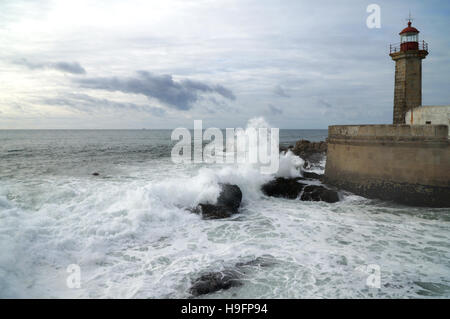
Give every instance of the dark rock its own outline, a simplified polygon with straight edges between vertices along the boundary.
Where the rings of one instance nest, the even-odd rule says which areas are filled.
[[[242,199],[242,193],[240,189],[237,185],[227,184],[220,184],[221,188],[221,192],[217,200],[217,204],[215,205],[218,205],[231,208],[233,211],[237,213],[237,211],[241,203]]]
[[[242,193],[240,189],[237,185],[227,184],[220,184],[221,190],[216,204],[200,203],[193,211],[197,213],[201,214],[204,219],[211,219],[226,218],[231,216],[239,212],[238,210],[240,206],[242,199]]]
[[[208,273],[202,276],[195,280],[192,286],[189,291],[193,296],[197,296],[212,293],[221,290],[225,290],[233,287],[243,285],[239,279],[241,274],[237,271],[229,270],[223,270],[225,271]]]
[[[297,142],[296,143],[293,149],[294,153],[296,152],[303,153],[301,152],[308,153],[308,152],[315,153],[323,153],[327,151],[327,142],[323,141],[315,142],[311,142],[307,140],[301,140]]]
[[[263,185],[261,189],[264,194],[268,196],[289,198],[290,199],[296,199],[299,195],[302,189],[307,185],[302,183],[297,182],[303,178],[277,178]]]
[[[390,283],[385,283],[383,286],[387,288],[401,289],[404,288],[403,285],[392,284]]]
[[[331,190],[319,185],[307,185],[303,190],[303,192],[300,199],[303,201],[324,201],[330,203],[334,203],[339,201],[339,197],[337,192],[333,190]]]
[[[241,262],[236,264],[235,267],[237,267],[241,272],[245,272],[246,271],[242,268],[249,267],[261,267],[263,268],[272,266],[275,264],[275,260],[273,256],[267,255],[262,255],[264,256],[258,257],[248,262]]]
[[[278,178],[263,185],[261,189],[264,194],[268,196],[288,198],[289,199],[295,199],[300,197],[300,200],[307,201],[325,201],[331,203],[339,201],[339,197],[337,192],[320,185],[308,185],[298,181],[305,179],[301,178]]]
[[[317,142],[311,142],[307,140],[301,140],[297,142],[291,151],[296,155],[302,158],[311,162],[316,162],[320,161],[327,151],[327,142],[323,141]]]
[[[321,162],[324,158],[326,155],[326,153],[307,153],[309,154],[304,154],[300,156],[303,159],[308,162],[306,169],[314,167],[320,167]]]
[[[242,278],[249,272],[256,267],[268,267],[275,264],[274,258],[268,254],[257,258],[248,262],[237,263],[233,268],[224,270],[219,272],[212,272],[204,274],[195,280],[189,291],[193,296],[198,296],[215,292],[220,290],[224,290],[234,287],[243,285]]]
[[[323,176],[323,174],[319,174],[311,172],[308,172],[304,171],[303,173],[303,177],[306,178],[311,179],[315,179],[320,180]]]
[[[304,160],[303,168],[306,169],[310,168],[311,166],[311,165],[308,160]]]
[[[199,204],[196,209],[195,212],[201,214],[204,219],[215,219],[226,218],[231,217],[231,216],[237,212],[235,212],[227,207],[211,204]]]
[[[97,172],[95,172],[91,175],[95,176],[99,176],[100,174]]]

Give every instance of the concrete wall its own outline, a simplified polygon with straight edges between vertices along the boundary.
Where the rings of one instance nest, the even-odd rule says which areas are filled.
[[[413,124],[418,125],[424,125],[430,122],[429,124],[440,125],[445,125],[450,126],[450,105],[443,106],[421,106],[413,110]],[[405,118],[406,124],[410,124],[411,116],[411,111],[407,111]]]
[[[324,182],[369,198],[379,198],[417,206],[450,207],[450,146],[448,136],[448,127],[443,125],[355,125],[351,126],[329,126],[329,132],[327,158]]]

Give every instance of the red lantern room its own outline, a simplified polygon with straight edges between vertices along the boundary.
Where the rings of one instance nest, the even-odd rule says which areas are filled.
[[[418,38],[419,31],[415,28],[411,26],[411,21],[408,21],[408,26],[399,33],[401,38],[401,40],[400,51],[417,50],[419,49],[419,36]]]
[[[419,42],[419,32],[416,28],[411,26],[412,25],[411,21],[408,21],[408,26],[399,33],[400,37],[400,43],[391,45],[390,49],[390,53],[403,52],[414,50],[428,51],[428,44],[424,41]]]

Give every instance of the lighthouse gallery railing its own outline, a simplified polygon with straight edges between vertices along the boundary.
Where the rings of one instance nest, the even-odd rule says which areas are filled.
[[[399,52],[401,51],[401,47],[402,43],[397,43],[393,44],[390,44],[390,54],[394,53]],[[419,42],[418,43],[418,50],[423,50],[428,52],[428,43],[423,40]]]

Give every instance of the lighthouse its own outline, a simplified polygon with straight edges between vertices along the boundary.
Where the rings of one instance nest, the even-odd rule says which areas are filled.
[[[327,184],[370,198],[377,198],[415,206],[438,207],[450,207],[450,137],[449,133],[450,121],[450,106],[423,106],[421,99],[421,62],[428,54],[428,45],[418,38],[419,31],[411,25],[410,18],[407,27],[400,32],[400,43],[390,46],[390,56],[395,62],[395,88],[393,124],[373,125],[333,125],[328,127],[327,159],[323,181]]]
[[[407,27],[400,32],[400,43],[390,45],[390,56],[395,63],[395,82],[394,97],[393,124],[405,124],[405,116],[408,111],[411,111],[422,104],[422,61],[428,54],[428,44],[424,41],[419,41],[419,31],[414,27],[412,27],[411,19],[409,19]],[[413,112],[410,112],[411,116],[411,125],[413,122]]]

